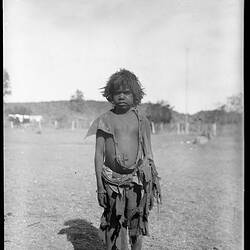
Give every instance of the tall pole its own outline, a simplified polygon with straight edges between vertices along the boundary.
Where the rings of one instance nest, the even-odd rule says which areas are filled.
[[[188,72],[189,68],[188,66],[189,58],[189,49],[190,48],[186,47],[185,52],[185,77],[186,75],[185,80],[185,133],[188,134],[189,132],[188,114],[188,90],[189,78],[189,74],[188,76],[189,70]]]

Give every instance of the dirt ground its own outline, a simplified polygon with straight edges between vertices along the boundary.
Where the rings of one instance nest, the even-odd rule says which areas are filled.
[[[99,220],[103,209],[97,206],[96,185],[93,161],[94,151],[94,136],[84,139],[86,131],[82,130],[43,130],[41,134],[31,130],[13,129],[5,129],[4,144],[4,156],[5,160],[4,175],[4,189],[5,249],[26,249],[30,250],[43,249],[58,249],[63,250],[80,249],[93,250],[104,249],[98,237]],[[152,142],[155,160],[159,173],[162,178],[161,182],[163,197],[163,203],[159,210],[155,207],[150,213],[149,222],[150,237],[144,237],[143,249],[163,250],[225,250],[238,250],[243,249],[242,231],[243,201],[243,183],[242,140],[238,133],[226,133],[211,140],[206,145],[196,145],[188,143],[192,136],[164,134],[152,135]]]

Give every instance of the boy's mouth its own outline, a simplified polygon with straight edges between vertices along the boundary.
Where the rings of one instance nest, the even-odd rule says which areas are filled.
[[[117,106],[121,108],[125,108],[126,106],[126,108],[130,105],[128,103],[124,102],[121,102],[117,103]]]
[[[119,102],[118,101],[118,105],[127,105],[127,103],[123,101]]]

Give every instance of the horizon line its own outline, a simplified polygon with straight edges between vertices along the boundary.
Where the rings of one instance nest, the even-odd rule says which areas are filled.
[[[6,104],[23,104],[40,103],[58,102],[70,102],[70,100],[60,99],[62,100],[56,100],[38,101],[18,101],[4,102],[4,106]],[[203,112],[216,110],[218,108],[212,108],[210,109],[202,109],[195,112],[188,112],[187,115],[193,115],[195,114],[203,111]],[[155,102],[149,101],[140,103],[138,106],[145,104],[151,103],[154,104],[160,103],[163,100],[159,101],[161,100]],[[109,103],[106,99],[106,101],[90,99],[84,99],[84,101],[89,101],[100,102]],[[175,109],[174,110],[174,105],[172,110],[179,113],[180,114],[185,114],[187,113],[179,111]],[[170,106],[171,108],[171,105]]]

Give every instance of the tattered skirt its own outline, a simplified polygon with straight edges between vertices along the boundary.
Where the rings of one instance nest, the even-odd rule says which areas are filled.
[[[143,186],[135,183],[130,183],[130,185],[127,185],[120,188],[121,193],[114,191],[110,185],[106,183],[105,186],[107,192],[108,200],[108,205],[106,209],[105,208],[101,218],[100,233],[102,238],[108,249],[116,249],[123,250],[128,249],[127,236],[127,229],[130,243],[135,243],[138,236],[143,235],[148,235],[148,211],[146,211],[147,197],[146,193],[143,188]]]

